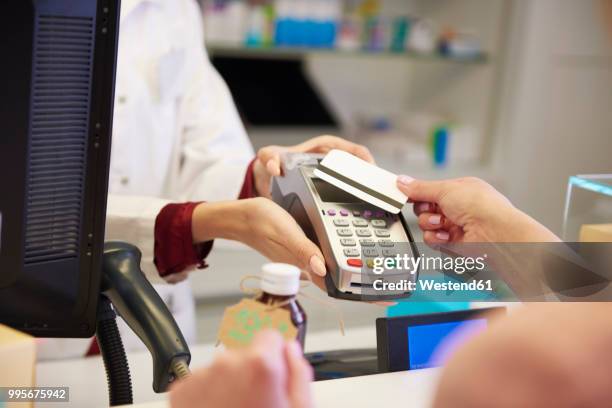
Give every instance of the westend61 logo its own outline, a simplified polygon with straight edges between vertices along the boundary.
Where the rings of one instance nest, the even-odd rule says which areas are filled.
[[[485,254],[479,257],[427,257],[422,254],[418,257],[413,257],[407,254],[402,255],[398,254],[394,257],[378,257],[373,259],[373,265],[372,272],[377,275],[381,275],[386,271],[391,271],[404,270],[414,274],[419,270],[433,270],[449,272],[454,272],[460,275],[468,271],[481,271],[485,269],[485,262],[487,255]]]

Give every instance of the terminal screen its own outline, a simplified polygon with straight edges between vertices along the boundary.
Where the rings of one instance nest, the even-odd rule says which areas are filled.
[[[430,324],[411,326],[407,327],[408,335],[408,347],[409,369],[416,369],[434,367],[443,364],[453,353],[459,346],[479,332],[483,331],[487,326],[487,319],[473,319],[461,321]]]
[[[320,197],[323,202],[338,203],[361,203],[362,201],[358,198],[321,179],[317,178],[312,178],[312,181]]]

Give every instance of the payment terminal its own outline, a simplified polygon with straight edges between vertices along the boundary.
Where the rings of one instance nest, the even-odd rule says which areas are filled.
[[[324,156],[315,154],[291,153],[282,157],[282,175],[273,179],[271,192],[273,200],[290,213],[298,223],[309,238],[319,246],[325,258],[327,270],[325,281],[328,293],[331,297],[353,300],[390,300],[409,296],[411,292],[407,290],[397,291],[373,290],[371,277],[380,278],[371,274],[374,258],[396,256],[401,245],[403,253],[408,247],[412,257],[416,251],[414,242],[402,213],[392,214],[366,202],[315,176],[314,171]],[[405,274],[407,279],[416,280],[416,274]]]

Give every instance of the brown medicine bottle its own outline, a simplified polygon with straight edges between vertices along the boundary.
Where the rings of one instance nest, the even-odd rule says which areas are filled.
[[[263,293],[257,298],[257,301],[271,306],[278,305],[289,312],[291,320],[297,330],[297,339],[303,350],[305,341],[307,317],[302,307],[296,299],[300,286],[300,270],[296,266],[279,263],[269,263],[262,266],[261,283],[261,288]]]

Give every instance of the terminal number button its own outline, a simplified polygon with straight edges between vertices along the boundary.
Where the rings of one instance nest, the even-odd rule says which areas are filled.
[[[374,248],[363,248],[363,255],[366,256],[370,257],[374,257],[378,256],[378,251]],[[384,251],[383,249],[383,253],[384,255]]]
[[[354,257],[359,256],[359,252],[358,249],[354,248],[347,248],[345,249],[344,250],[344,255],[348,257]]]
[[[364,247],[374,247],[376,244],[374,240],[370,239],[361,239],[360,242],[361,246]]]
[[[356,241],[353,239],[349,238],[345,238],[340,240],[342,246],[356,246]]]
[[[375,219],[371,221],[373,227],[378,228],[386,228],[386,221],[381,219]]]
[[[345,219],[335,219],[334,221],[334,225],[340,227],[344,227],[349,226],[349,221]]]
[[[390,237],[390,231],[386,229],[379,229],[375,230],[376,237]]]
[[[365,228],[358,228],[360,229],[356,229],[356,232],[357,236],[362,237],[368,237],[372,236],[372,234],[370,230]]]
[[[394,247],[394,242],[390,240],[380,240],[379,243],[380,246],[383,247]]]
[[[368,222],[366,220],[362,219],[354,219],[353,221],[353,225],[356,227],[366,227],[368,226]]]
[[[349,228],[339,228],[341,229],[337,229],[337,234],[342,237],[349,237],[353,235],[352,230]]]

